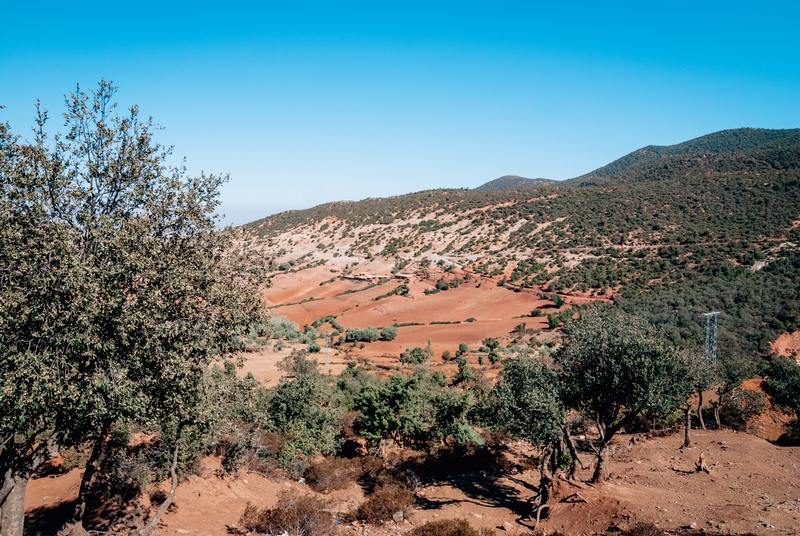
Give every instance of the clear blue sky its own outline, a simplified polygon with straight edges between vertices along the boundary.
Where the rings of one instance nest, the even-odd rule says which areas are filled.
[[[159,139],[176,147],[175,156],[186,157],[190,172],[230,172],[232,179],[222,192],[222,208],[229,222],[240,224],[284,209],[303,208],[333,200],[393,195],[437,187],[474,187],[505,174],[563,179],[585,173],[642,146],[675,143],[721,129],[741,127],[800,128],[800,2],[584,2],[342,2],[43,2],[6,2],[0,5],[0,103],[8,106],[0,114],[19,133],[28,134],[37,97],[49,106],[57,129],[64,96],[79,81],[89,89],[103,76],[119,85],[118,102],[124,106],[136,103],[165,128]]]

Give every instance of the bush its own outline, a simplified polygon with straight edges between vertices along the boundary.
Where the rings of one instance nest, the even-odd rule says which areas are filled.
[[[444,361],[448,361],[452,359],[452,355],[450,351],[449,350],[445,350],[442,354],[442,358]]]
[[[401,353],[400,358],[400,363],[413,364],[421,364],[427,362],[427,355],[424,349],[416,347],[412,349],[407,348],[405,352]]]
[[[409,532],[410,536],[479,536],[479,532],[469,524],[466,520],[460,519],[447,519],[429,522],[415,528]]]
[[[321,351],[321,347],[318,343],[314,342],[310,342],[312,343],[309,343],[308,348],[307,347],[309,353],[318,353]]]
[[[398,334],[398,329],[393,326],[388,326],[381,329],[381,334],[382,338],[388,341],[394,340]]]
[[[377,329],[371,326],[367,326],[366,328],[353,328],[347,329],[345,338],[348,342],[352,341],[353,342],[363,341],[372,342],[379,339],[380,335]]]
[[[305,473],[305,478],[307,483],[313,490],[321,493],[325,493],[336,490],[345,489],[360,478],[364,471],[360,459],[335,458],[324,458],[311,464]]]
[[[487,338],[483,340],[483,345],[490,350],[493,350],[499,347],[500,345],[499,341],[495,338]]]
[[[621,533],[621,536],[664,536],[667,534],[652,523],[638,523],[637,525]]]
[[[462,354],[464,354],[468,352],[469,350],[467,343],[463,342],[459,344],[459,348],[458,351]]]
[[[259,511],[255,505],[248,503],[240,520],[239,524],[247,530],[261,534],[287,534],[291,536],[328,536],[336,533],[336,527],[333,523],[334,519],[332,514],[325,510],[327,505],[324,500],[312,496],[302,495],[293,490],[280,491],[278,503],[274,509],[266,509]]]
[[[400,521],[408,516],[408,510],[414,502],[414,495],[411,490],[397,483],[390,483],[376,487],[374,491],[365,502],[360,505],[355,514],[357,519],[372,523],[395,520]]]

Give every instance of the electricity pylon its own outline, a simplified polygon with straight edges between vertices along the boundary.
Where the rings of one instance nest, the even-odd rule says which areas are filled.
[[[703,313],[704,320],[704,330],[705,340],[704,349],[706,358],[712,365],[716,363],[717,355],[717,318],[720,313],[719,311],[711,311],[713,312]]]

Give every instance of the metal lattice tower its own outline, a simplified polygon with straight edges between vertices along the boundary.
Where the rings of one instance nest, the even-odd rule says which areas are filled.
[[[712,364],[715,364],[717,357],[717,318],[720,313],[719,311],[711,311],[713,312],[703,313],[704,321],[704,328],[705,342],[704,347],[706,359]]]

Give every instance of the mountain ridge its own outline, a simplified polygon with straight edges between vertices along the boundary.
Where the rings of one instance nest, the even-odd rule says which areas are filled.
[[[515,188],[529,188],[533,187],[553,185],[558,183],[558,181],[544,178],[537,178],[533,179],[522,177],[515,175],[505,175],[503,176],[478,186],[473,190],[484,191],[497,191]]]

